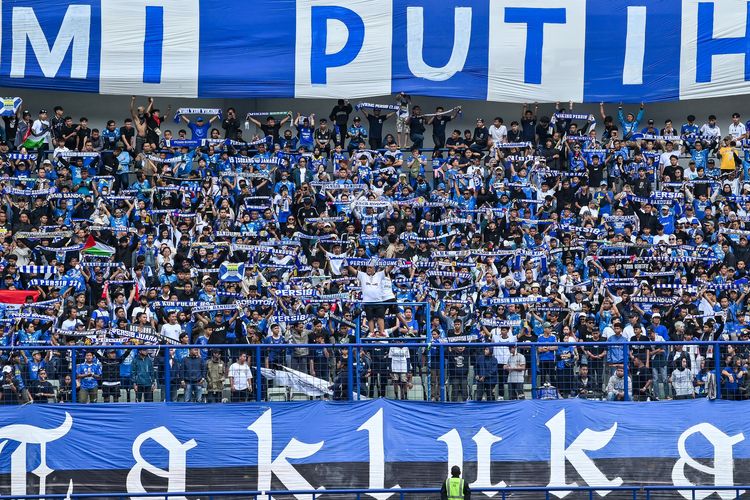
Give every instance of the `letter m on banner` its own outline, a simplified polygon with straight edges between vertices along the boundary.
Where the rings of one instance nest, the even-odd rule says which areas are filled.
[[[69,5],[56,36],[50,45],[47,35],[41,27],[35,11],[32,7],[12,7],[12,38],[13,48],[10,77],[23,79],[26,75],[27,53],[28,45],[35,56],[42,74],[47,78],[52,78],[56,77],[66,55],[70,50],[71,56],[70,78],[85,79],[87,75],[90,38],[91,8],[87,5]]]

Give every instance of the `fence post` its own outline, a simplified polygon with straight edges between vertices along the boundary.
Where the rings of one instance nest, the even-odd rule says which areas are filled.
[[[170,354],[170,349],[168,346],[164,351],[164,369],[165,379],[164,398],[164,402],[171,402],[171,377]]]
[[[77,355],[77,350],[72,348],[71,353],[71,368],[72,372],[71,395],[71,403],[76,403],[77,401]]]
[[[531,399],[536,399],[537,395],[537,356],[536,345],[531,346],[531,354],[530,358],[531,364],[531,368],[530,372],[531,376]]]
[[[348,400],[351,401],[353,400],[353,385],[354,381],[353,376],[353,359],[354,351],[350,344],[347,347],[348,354],[347,367],[348,375],[347,373],[348,389]]]
[[[721,362],[722,364],[721,357],[720,344],[717,342],[714,346],[714,368],[715,374],[716,398],[721,400]]]
[[[361,312],[356,318],[355,334],[356,342],[358,345],[361,341]]]
[[[445,402],[447,398],[446,399],[445,378],[445,357],[444,346],[442,342],[438,344],[439,352],[439,361],[440,365],[439,370],[440,397],[440,402]]]
[[[260,402],[262,399],[262,376],[261,365],[262,361],[261,350],[260,344],[255,347],[256,375],[256,402]]]
[[[629,392],[629,386],[628,382],[629,370],[629,345],[625,342],[623,349],[623,371],[624,397],[624,401],[630,401]]]
[[[431,361],[432,355],[431,353],[433,348],[431,334],[428,333],[427,346],[426,350],[427,372],[426,376],[427,378],[426,389],[427,401],[432,401],[432,396],[431,392],[432,386],[432,372]]]
[[[357,400],[360,401],[362,392],[361,391],[361,380],[359,374],[363,368],[360,364],[362,359],[362,353],[363,349],[361,346],[355,349],[357,357],[357,365],[356,384],[356,388]]]

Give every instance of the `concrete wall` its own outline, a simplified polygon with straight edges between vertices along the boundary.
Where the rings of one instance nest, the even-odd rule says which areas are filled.
[[[25,91],[18,89],[0,88],[3,96],[20,96],[24,98],[24,106],[34,114],[41,108],[46,108],[51,112],[53,106],[60,105],[76,120],[82,116],[89,117],[91,128],[102,128],[108,119],[115,119],[119,126],[128,115],[130,96],[103,96],[95,94],[43,91]],[[171,104],[173,109],[181,107],[236,107],[240,116],[249,111],[264,111],[291,110],[307,115],[315,113],[317,117],[327,117],[336,101],[332,100],[275,99],[198,99],[194,100],[158,98],[155,105],[163,111]],[[701,125],[709,114],[715,114],[724,134],[732,113],[736,111],[743,114],[743,120],[750,119],[750,111],[740,104],[741,98],[731,97],[714,99],[648,104],[646,118],[653,118],[659,126],[668,118],[672,118],[677,129],[688,114],[695,114]],[[482,117],[489,121],[496,116],[502,116],[506,123],[520,118],[521,106],[514,104],[421,97],[415,96],[412,102],[420,105],[425,112],[431,112],[439,105],[447,109],[459,105],[463,105],[463,116],[448,128],[473,129],[476,119]],[[598,104],[579,104],[575,106],[575,112],[594,113],[599,121]],[[554,104],[541,104],[539,116],[553,113]],[[391,118],[384,128],[384,133],[395,133],[395,120]],[[370,102],[392,103],[393,99],[387,96],[366,100]],[[617,110],[617,103],[606,105],[606,112],[614,116]],[[177,129],[170,116],[167,128]],[[425,145],[431,145],[429,126]],[[146,97],[139,97],[137,103],[146,104]],[[629,105],[625,109],[637,111],[637,105]]]

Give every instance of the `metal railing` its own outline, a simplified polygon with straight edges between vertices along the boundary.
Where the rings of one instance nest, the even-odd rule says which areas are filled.
[[[339,495],[358,500],[369,494],[390,493],[400,500],[405,500],[414,497],[435,499],[440,495],[440,488],[416,488],[366,489],[348,488],[346,489],[312,490],[279,490],[259,491],[255,490],[235,491],[208,491],[149,493],[82,493],[30,495],[16,495],[0,496],[0,500],[41,500],[48,499],[75,500],[108,498],[122,500],[129,500],[133,497],[160,498],[173,498],[177,497],[198,498],[202,500],[212,500],[230,497],[237,498],[263,500],[304,495],[314,500],[323,495]],[[591,486],[559,487],[531,486],[509,486],[501,488],[480,488],[472,489],[472,493],[491,493],[502,500],[513,498],[515,494],[532,493],[539,493],[543,495],[533,497],[550,500],[555,492],[567,492],[580,493],[591,500],[598,497],[598,491],[608,491],[620,493],[619,498],[643,499],[648,500],[659,494],[667,494],[674,498],[681,492],[689,493],[694,500],[699,492],[734,492],[734,498],[740,499],[750,490],[750,486],[642,486],[599,487]]]
[[[741,341],[635,342],[616,343],[596,342],[476,343],[439,341],[428,342],[405,336],[401,338],[369,339],[354,343],[171,345],[31,346],[0,347],[0,356],[7,359],[10,351],[24,351],[29,358],[31,350],[62,351],[70,365],[60,368],[60,380],[66,374],[74,376],[83,359],[81,352],[105,349],[153,351],[148,358],[157,365],[158,370],[152,383],[159,387],[162,401],[175,401],[174,397],[179,389],[179,374],[173,372],[170,361],[178,350],[200,349],[201,356],[206,356],[208,350],[219,350],[227,367],[242,352],[246,353],[253,375],[253,386],[248,391],[254,401],[290,399],[291,390],[273,392],[278,398],[269,398],[270,376],[277,372],[289,372],[292,379],[300,377],[319,386],[319,397],[343,400],[356,400],[368,397],[398,397],[400,387],[402,399],[446,401],[460,401],[477,398],[476,391],[482,389],[493,397],[497,389],[498,399],[509,393],[512,400],[521,397],[540,399],[577,396],[590,399],[631,400],[645,400],[632,388],[638,346],[665,348],[668,352],[684,345],[699,353],[706,366],[702,373],[713,377],[713,394],[691,394],[692,397],[708,395],[727,399],[745,399],[750,389],[750,379],[746,380],[742,372],[742,383],[730,382],[724,371],[726,354],[750,353],[750,343]],[[549,354],[550,348],[581,350],[588,346],[622,349],[622,353],[604,360],[598,368],[603,371],[599,386],[588,396],[567,389],[577,380],[583,366],[594,367],[580,358],[569,366]],[[478,355],[485,348],[504,350],[516,349],[527,357],[522,386],[512,390],[502,372],[496,381],[487,382],[477,381]],[[387,358],[392,348],[407,348],[409,373],[393,374],[392,358]],[[307,370],[308,362],[322,350],[328,351],[327,357],[322,358],[329,373],[316,377]],[[611,377],[618,366],[622,368],[622,389],[615,394],[607,394],[603,385],[609,372]],[[289,371],[291,354],[296,349],[307,350],[301,371]],[[456,376],[456,359],[458,350],[464,350],[462,371]],[[749,356],[743,358],[737,372],[745,370],[750,361]],[[663,389],[670,397],[671,381],[662,380]],[[77,388],[73,382],[71,401],[77,401]],[[660,362],[666,364],[666,353]],[[369,362],[376,358],[377,366]]]

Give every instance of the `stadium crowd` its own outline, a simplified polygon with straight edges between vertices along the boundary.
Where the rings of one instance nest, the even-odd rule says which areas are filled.
[[[438,398],[441,359],[451,400],[517,398],[524,395],[535,362],[540,385],[566,396],[622,399],[626,383],[636,400],[709,396],[719,383],[722,398],[745,398],[750,344],[711,346],[690,341],[749,340],[748,275],[750,204],[750,125],[735,114],[727,131],[721,131],[714,116],[656,125],[644,109],[588,114],[557,106],[541,117],[536,106],[524,106],[519,117],[478,119],[473,130],[450,129],[462,109],[422,110],[407,94],[398,94],[390,104],[338,102],[326,118],[295,113],[187,108],[161,114],[152,100],[139,107],[134,96],[127,119],[110,119],[103,130],[91,129],[81,110],[41,109],[34,119],[22,106],[3,117],[0,287],[3,357],[2,403],[65,401],[121,400],[153,398],[155,388],[166,385],[164,359],[168,359],[172,397],[192,401],[243,401],[255,396],[256,360],[247,345],[263,344],[262,368],[284,368],[331,384],[335,399],[346,393],[347,344],[360,337],[372,346],[357,351],[354,371],[365,396],[410,397],[418,377],[430,386],[431,399]],[[421,349],[378,345],[403,339],[424,344]],[[174,343],[167,356],[136,346]],[[510,344],[506,346],[451,346],[452,342]],[[49,347],[90,344],[85,352]],[[387,121],[393,120],[397,134],[384,134]],[[107,349],[107,344],[131,344],[134,349]],[[580,341],[588,344],[541,346],[545,343]],[[539,342],[534,357],[524,343]],[[433,148],[424,148],[425,135],[431,134]],[[718,362],[722,380],[711,380]],[[238,349],[210,347],[238,343]]]

